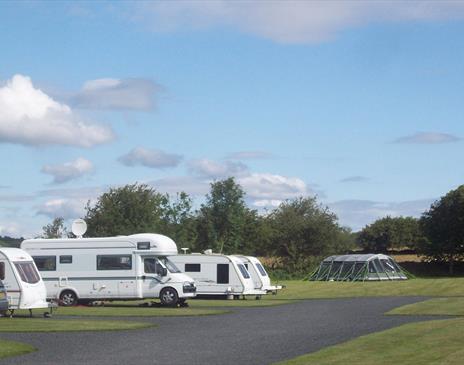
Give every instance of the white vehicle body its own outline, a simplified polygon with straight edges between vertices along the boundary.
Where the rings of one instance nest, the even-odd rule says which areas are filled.
[[[260,289],[256,289],[250,274],[246,269],[241,260],[234,256],[229,256],[218,254],[202,254],[192,253],[192,254],[169,256],[169,259],[181,270],[196,280],[197,291],[197,295],[233,295],[237,296],[244,295],[254,295],[259,296],[267,293]]]
[[[195,296],[196,289],[192,278],[182,273],[166,259],[167,255],[177,254],[177,247],[173,240],[163,235],[147,233],[123,236],[100,238],[52,239],[34,239],[22,241],[21,247],[32,256],[46,284],[49,299],[59,299],[62,305],[73,305],[78,300],[85,301],[100,300],[160,298],[163,304],[172,305]],[[176,302],[169,304],[169,296]]]
[[[276,285],[271,285],[271,281],[269,276],[260,261],[255,257],[252,256],[234,255],[241,260],[249,272],[251,276],[254,283],[255,288],[266,291],[268,293],[270,292],[275,293],[282,288],[282,286]]]
[[[6,290],[10,310],[23,309],[29,309],[48,308],[49,306],[46,300],[47,293],[45,285],[31,256],[26,252],[17,248],[6,248],[0,248],[0,279],[2,280]]]

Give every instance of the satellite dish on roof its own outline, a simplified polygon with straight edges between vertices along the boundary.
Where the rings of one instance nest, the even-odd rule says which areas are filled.
[[[82,219],[77,219],[73,221],[72,226],[72,233],[78,238],[82,238],[82,237],[85,233],[87,229],[87,225],[85,221]]]

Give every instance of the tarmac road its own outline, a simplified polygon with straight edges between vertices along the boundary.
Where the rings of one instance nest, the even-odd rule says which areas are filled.
[[[132,331],[61,333],[17,333],[1,334],[1,338],[28,343],[38,348],[38,352],[3,360],[1,364],[81,364],[115,365],[158,364],[194,365],[231,364],[270,364],[281,360],[288,359],[363,335],[397,326],[405,323],[424,320],[432,318],[423,316],[385,316],[384,313],[396,307],[425,299],[416,297],[387,297],[385,298],[366,298],[315,300],[309,300],[280,306],[255,308],[234,308],[232,313],[221,315],[197,317],[132,318],[128,320],[151,321],[158,327]]]

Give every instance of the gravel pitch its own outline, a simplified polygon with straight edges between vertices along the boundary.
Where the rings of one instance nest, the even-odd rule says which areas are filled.
[[[236,308],[232,313],[214,316],[196,317],[176,317],[129,319],[156,323],[158,327],[132,331],[62,333],[0,334],[1,338],[27,343],[39,348],[38,352],[3,360],[1,364],[96,364],[100,365],[129,364],[174,364],[178,365],[231,364],[269,364],[301,355],[366,334],[394,327],[406,323],[425,320],[433,317],[421,316],[385,316],[384,313],[396,307],[425,299],[416,297],[387,297],[385,298],[366,298],[315,300],[308,300],[281,306],[252,308]]]

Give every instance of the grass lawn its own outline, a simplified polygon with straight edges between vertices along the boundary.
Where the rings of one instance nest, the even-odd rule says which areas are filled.
[[[275,300],[325,298],[360,297],[379,296],[432,296],[441,297],[464,296],[464,278],[441,278],[439,279],[414,279],[402,281],[368,282],[322,282],[300,281],[285,281],[280,283],[287,286],[275,296],[268,295],[262,300]]]
[[[36,351],[36,348],[33,347],[29,345],[17,342],[4,340],[0,340],[0,359],[3,358],[7,357],[20,355]]]
[[[85,306],[67,307],[60,307],[53,312],[58,316],[77,316],[126,317],[149,317],[172,316],[190,316],[213,315],[226,313],[229,311],[206,308],[173,308],[151,307],[140,307],[137,305],[127,305],[121,306],[117,305],[100,307],[89,307]]]
[[[464,297],[453,297],[451,298],[436,298],[421,302],[403,306],[395,309],[394,309],[386,314],[403,315],[447,315],[464,316]]]
[[[83,320],[59,320],[52,318],[48,319],[32,318],[0,318],[0,332],[56,332],[95,331],[131,330],[152,327],[154,324],[128,321],[119,321]]]
[[[306,355],[287,361],[278,364],[291,365],[313,364],[322,365],[344,365],[348,364],[379,365],[402,364],[402,365],[437,364],[457,365],[463,363],[464,351],[462,336],[464,332],[464,319],[451,319],[449,320],[440,320],[408,324],[388,330],[365,336]]]

